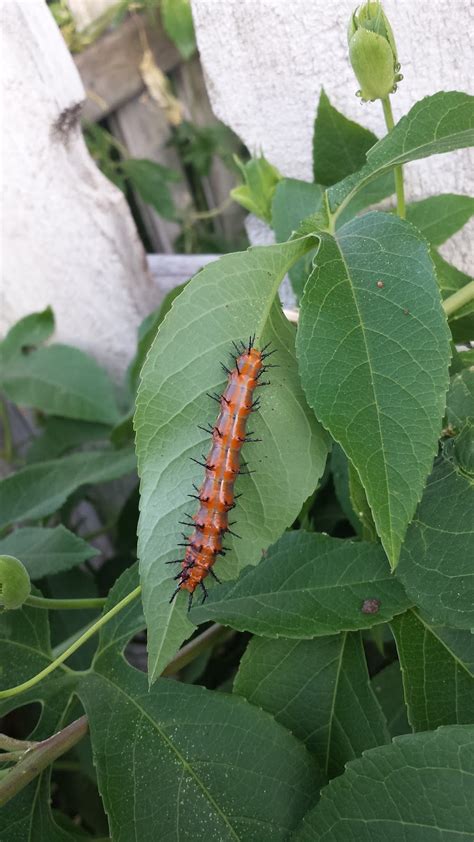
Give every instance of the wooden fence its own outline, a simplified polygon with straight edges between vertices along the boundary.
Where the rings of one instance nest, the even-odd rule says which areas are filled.
[[[186,62],[182,60],[176,48],[166,35],[158,18],[151,23],[144,15],[135,14],[74,57],[87,94],[83,116],[86,121],[98,121],[106,118],[109,130],[128,150],[130,157],[150,159],[182,173],[182,180],[171,184],[171,190],[177,209],[183,210],[192,206],[193,200],[182,165],[175,149],[168,145],[173,133],[166,111],[149,82],[149,71],[158,68],[169,77],[173,90],[181,105],[183,118],[200,127],[217,122],[210,105],[198,56]],[[179,232],[178,223],[164,219],[136,194],[135,201],[150,244],[155,252],[172,253],[174,240]],[[208,206],[213,208],[224,203],[234,183],[233,176],[220,159],[215,158],[208,177],[203,178],[202,187]],[[225,238],[232,239],[242,230],[242,213],[238,206],[230,205],[215,221],[216,231]]]

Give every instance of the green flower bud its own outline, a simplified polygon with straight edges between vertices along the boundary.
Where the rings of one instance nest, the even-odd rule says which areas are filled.
[[[396,91],[397,84],[403,77],[399,74],[400,66],[398,62],[396,46],[392,30],[380,2],[369,2],[354,11],[349,23],[348,32],[349,53],[352,66],[361,87],[357,94],[365,101],[385,98],[390,93]]]
[[[0,558],[0,605],[5,609],[17,609],[22,605],[30,594],[31,584],[28,572],[20,560],[14,557],[3,554]]]

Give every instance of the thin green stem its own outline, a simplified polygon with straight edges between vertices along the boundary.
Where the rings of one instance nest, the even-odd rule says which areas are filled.
[[[397,201],[397,212],[400,218],[404,219],[406,217],[406,213],[404,189],[403,170],[402,166],[400,165],[394,168],[394,176]],[[390,98],[388,94],[386,97],[382,99],[383,112],[387,128],[390,132],[394,127],[394,121]]]
[[[87,717],[82,717],[47,739],[39,743],[34,747],[27,750],[17,764],[9,770],[7,775],[0,781],[0,806],[3,806],[56,759],[67,752],[83,738],[88,730]]]
[[[97,632],[126,606],[140,595],[142,586],[138,586],[128,594],[118,603],[99,619],[62,653],[49,664],[48,666],[28,680],[14,687],[0,691],[0,699],[13,697],[31,688],[52,672],[66,660]]]
[[[74,610],[85,609],[102,608],[106,602],[106,598],[81,598],[77,599],[65,598],[48,598],[31,595],[26,599],[25,603],[31,607],[50,610]]]
[[[3,432],[3,456],[6,462],[11,462],[13,458],[13,440],[10,419],[7,404],[2,398],[0,401],[0,420],[2,424]]]
[[[458,310],[466,304],[474,300],[474,280],[473,280],[445,299],[443,303],[443,307],[445,312],[448,317]]]

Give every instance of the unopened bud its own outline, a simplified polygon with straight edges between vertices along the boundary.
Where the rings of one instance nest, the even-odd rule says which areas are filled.
[[[400,67],[398,60],[395,42],[392,30],[380,2],[368,2],[354,11],[349,24],[348,33],[349,54],[352,66],[361,88],[357,93],[364,101],[382,99],[397,89],[397,83],[404,77],[399,73]]]
[[[3,555],[0,558],[0,608],[9,609],[15,609],[20,608],[30,594],[31,588],[31,584],[29,575],[22,562],[13,556]]]

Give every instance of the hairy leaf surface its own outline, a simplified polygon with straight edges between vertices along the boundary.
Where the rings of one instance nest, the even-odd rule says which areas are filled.
[[[399,583],[390,572],[389,564],[380,545],[332,538],[321,533],[287,532],[267,553],[257,568],[246,570],[236,583],[224,585],[214,590],[203,606],[192,610],[192,616],[199,621],[214,619],[242,631],[248,631],[268,637],[312,638],[376,625],[405,610],[410,603]]]
[[[471,842],[474,832],[474,726],[447,726],[432,732],[397,737],[391,745],[372,749],[361,758],[350,763],[343,775],[333,781],[323,790],[320,803],[306,816],[301,828],[293,838],[299,842],[370,842],[383,839],[387,842],[398,842],[402,839],[411,842]]]
[[[378,533],[392,565],[396,565],[404,535],[419,500],[437,448],[448,383],[449,334],[427,245],[412,226],[394,216],[375,212],[356,219],[344,226],[335,237],[322,235],[314,271],[305,288],[298,330],[297,347],[303,386],[316,415],[342,447],[357,470],[364,487]]]
[[[339,635],[310,640],[271,640],[254,637],[248,646],[234,684],[234,692],[246,697],[251,703],[273,714],[277,720],[303,741],[316,758],[329,778],[342,773],[346,762],[357,757],[365,750],[389,741],[389,735],[384,717],[370,684],[360,633],[343,633]]]
[[[217,407],[206,393],[221,393],[225,380],[219,361],[228,363],[233,342],[255,333],[257,348],[271,342],[279,368],[269,370],[271,385],[261,390],[261,410],[252,416],[251,427],[262,442],[244,446],[244,458],[256,473],[237,478],[236,491],[243,494],[235,510],[236,529],[241,539],[225,536],[231,552],[215,566],[220,579],[234,578],[245,565],[258,563],[262,548],[269,545],[293,522],[306,498],[313,491],[324,468],[328,440],[307,406],[299,382],[294,349],[294,329],[284,318],[274,298],[286,270],[314,244],[313,238],[307,237],[284,244],[226,256],[207,267],[194,278],[176,300],[159,329],[142,372],[135,421],[139,473],[141,477],[141,512],[139,526],[139,556],[145,614],[147,619],[150,681],[154,680],[193,628],[187,617],[184,593],[170,605],[175,569],[163,562],[184,557],[180,524],[186,511],[196,511],[188,496],[203,480],[203,469],[189,458],[202,459],[210,444],[209,435],[197,428],[215,420]]]

